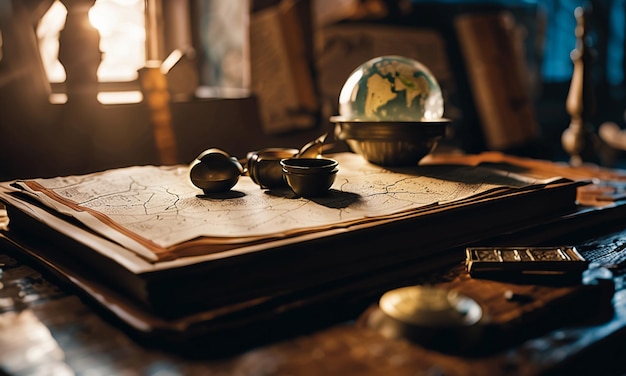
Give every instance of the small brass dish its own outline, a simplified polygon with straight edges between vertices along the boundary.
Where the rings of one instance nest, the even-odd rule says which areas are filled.
[[[393,339],[404,338],[427,347],[443,351],[462,352],[469,352],[481,340],[483,333],[481,322],[483,315],[483,309],[475,300],[456,291],[437,287],[419,286],[408,286],[391,290],[382,295],[379,301],[378,308],[367,317],[367,326],[378,331],[385,336]]]
[[[236,158],[232,157],[227,153],[222,150],[215,148],[210,148],[201,153],[190,165],[190,178],[192,183],[197,187],[202,189],[205,194],[221,192],[225,192],[229,190],[237,183],[240,176],[243,172],[243,168]]]
[[[247,165],[249,175],[252,180],[262,188],[275,188],[288,186],[283,175],[282,167],[280,163],[281,159],[292,158],[298,154],[298,149],[282,148],[266,148],[249,154]]]
[[[476,324],[482,316],[482,309],[474,300],[453,290],[424,286],[408,286],[389,291],[382,295],[379,301],[379,306],[382,311],[389,316],[404,323],[419,327],[429,328],[438,327],[464,327]]]
[[[322,158],[291,158],[284,159],[280,162],[286,181],[289,186],[298,196],[305,197],[318,197],[326,194],[334,182],[338,171],[338,162],[332,159]]]

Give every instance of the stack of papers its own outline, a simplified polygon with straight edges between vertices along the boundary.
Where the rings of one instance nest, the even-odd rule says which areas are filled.
[[[438,251],[460,246],[575,211],[577,182],[553,176],[526,175],[488,166],[429,164],[404,168],[386,168],[374,165],[351,153],[329,155],[339,162],[339,172],[328,196],[312,199],[296,197],[290,189],[264,190],[243,175],[230,192],[207,195],[190,183],[187,166],[137,166],[100,172],[87,175],[14,181],[0,184],[0,198],[7,206],[10,222],[5,236],[23,244],[53,265],[59,257],[78,260],[85,269],[150,310],[167,315],[179,315],[263,297],[268,299],[285,293],[370,274],[379,269],[423,258]],[[38,246],[47,249],[38,253]]]

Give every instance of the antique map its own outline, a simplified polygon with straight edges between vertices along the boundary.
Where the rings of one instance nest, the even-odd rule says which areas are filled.
[[[480,166],[426,165],[409,168],[388,169],[367,163],[360,156],[350,153],[341,153],[330,156],[339,162],[339,170],[335,183],[327,196],[311,199],[296,197],[289,188],[278,190],[263,190],[246,176],[242,176],[230,192],[208,196],[190,183],[187,166],[172,166],[168,167],[140,166],[111,170],[87,175],[16,181],[11,189],[26,192],[44,204],[59,212],[73,217],[98,233],[140,253],[141,244],[165,248],[202,237],[216,244],[231,244],[248,242],[265,237],[283,236],[292,233],[337,227],[393,216],[399,216],[432,206],[449,204],[474,197],[547,184],[557,179],[542,180]]]

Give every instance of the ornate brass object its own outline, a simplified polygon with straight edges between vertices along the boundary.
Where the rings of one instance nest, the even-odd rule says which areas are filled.
[[[201,153],[192,163],[190,167],[190,178],[193,184],[204,191],[205,194],[211,193],[224,192],[229,190],[237,183],[240,176],[243,172],[243,168],[236,158],[232,157],[227,153],[222,150],[215,148],[210,148]]]
[[[270,188],[286,187],[287,185],[283,175],[283,171],[280,163],[281,159],[292,158],[298,154],[298,149],[280,148],[267,148],[249,154],[248,158],[247,167],[250,178],[262,188]]]
[[[482,334],[482,327],[480,323],[483,313],[481,306],[474,300],[455,291],[441,288],[424,286],[409,286],[387,291],[379,300],[378,309],[374,310],[367,319],[367,325],[389,338],[404,338],[421,344],[425,346],[448,351],[451,347],[458,348],[467,348],[478,342]]]
[[[419,161],[433,150],[445,135],[450,120],[446,119],[427,121],[364,121],[346,120],[339,116],[333,116],[331,121],[336,123],[335,132],[336,138],[345,141],[352,150],[370,162],[384,166],[416,165]]]
[[[456,292],[440,288],[417,286],[410,286],[389,291],[382,296],[379,301],[380,309],[389,316],[401,322],[418,327],[461,327],[475,324],[480,318],[482,314],[481,308],[475,301]]]
[[[285,159],[280,162],[286,180],[289,186],[298,195],[304,197],[316,197],[325,195],[335,180],[337,172],[338,162],[332,159],[324,158],[292,158]]]
[[[570,165],[580,166],[585,159],[596,159],[597,154],[601,152],[601,141],[595,132],[590,120],[591,116],[595,111],[596,105],[593,87],[591,67],[593,58],[591,49],[587,42],[588,36],[587,31],[590,14],[588,10],[579,6],[575,11],[577,25],[575,29],[576,41],[576,48],[570,53],[574,65],[572,78],[566,104],[566,108],[571,118],[569,126],[562,134],[561,141],[563,148],[570,156]]]

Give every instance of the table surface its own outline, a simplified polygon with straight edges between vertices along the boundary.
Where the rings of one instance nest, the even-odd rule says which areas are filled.
[[[132,335],[112,316],[81,294],[51,276],[0,240],[0,373],[15,375],[48,374],[60,375],[85,374],[230,374],[244,375],[273,374],[317,375],[322,374],[392,374],[396,375],[435,374],[447,375],[522,374],[624,374],[626,367],[621,360],[626,353],[623,343],[626,332],[626,289],[623,284],[626,273],[626,224],[620,221],[626,210],[621,210],[618,216],[592,229],[583,221],[573,222],[571,228],[552,232],[555,244],[575,244],[596,269],[604,286],[610,281],[610,293],[604,306],[593,296],[577,294],[580,286],[550,286],[471,280],[464,267],[464,249],[451,250],[429,269],[421,265],[410,283],[456,287],[472,293],[489,308],[492,322],[504,322],[507,314],[516,313],[507,330],[498,333],[513,333],[510,343],[483,353],[435,350],[404,338],[392,339],[364,324],[377,303],[374,293],[367,306],[360,306],[349,316],[339,315],[330,321],[334,307],[327,307],[323,325],[316,327],[313,322],[322,318],[314,314],[299,316],[300,323],[285,323],[302,329],[282,338],[222,357],[205,354],[201,345],[193,353],[164,348]],[[528,301],[507,301],[501,292],[509,290],[530,297]],[[532,242],[536,228],[513,236]],[[223,338],[208,338],[213,345]],[[595,291],[607,291],[604,287]]]
[[[405,339],[389,339],[377,331],[363,326],[358,316],[351,320],[342,320],[310,333],[303,333],[223,358],[188,356],[135,340],[113,319],[79,295],[41,274],[33,265],[8,249],[0,250],[0,365],[5,372],[16,375],[45,374],[183,374],[403,374],[503,374],[540,374],[565,368],[580,371],[592,360],[594,372],[600,370],[608,374],[621,368],[611,360],[619,359],[623,346],[615,345],[626,328],[626,291],[623,287],[624,265],[626,258],[626,226],[576,243],[589,259],[611,268],[616,293],[612,302],[614,309],[610,314],[595,315],[596,309],[577,305],[588,317],[582,320],[563,320],[565,325],[551,327],[510,347],[481,356],[468,356],[431,350]],[[458,262],[419,277],[417,283],[450,282],[464,274],[462,263]],[[539,298],[549,290],[539,291],[536,286],[524,286]]]

